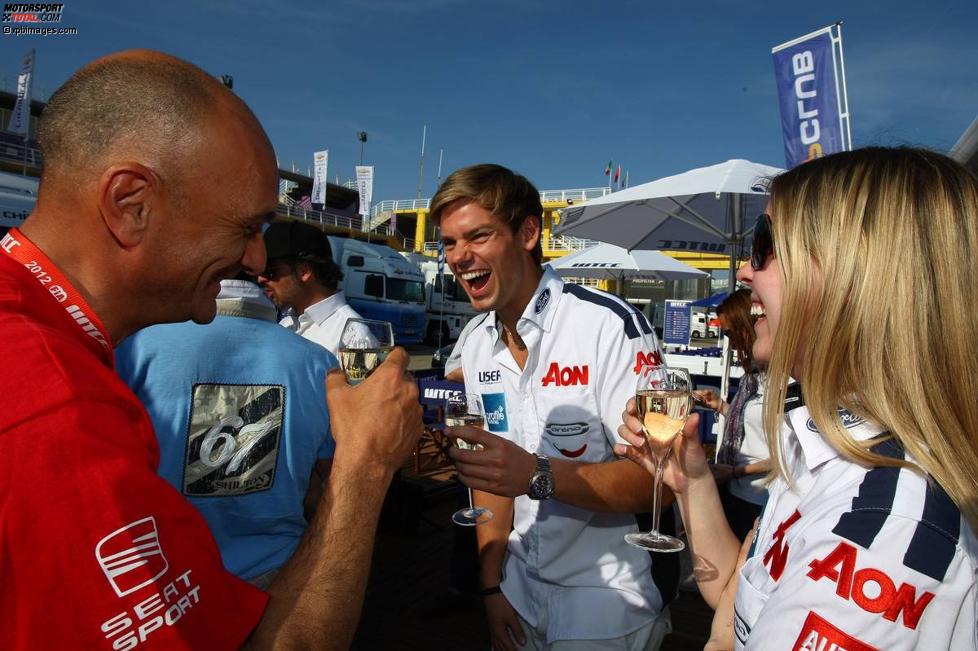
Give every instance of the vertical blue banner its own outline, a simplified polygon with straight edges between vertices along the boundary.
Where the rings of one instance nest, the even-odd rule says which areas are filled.
[[[835,25],[772,48],[778,92],[787,168],[792,168],[806,161],[833,153],[851,149],[841,47],[841,34],[836,38],[832,32],[839,27]],[[837,62],[835,46],[839,48]]]
[[[691,306],[689,301],[683,301],[665,300],[665,306],[663,336],[663,343],[688,346],[690,338]]]

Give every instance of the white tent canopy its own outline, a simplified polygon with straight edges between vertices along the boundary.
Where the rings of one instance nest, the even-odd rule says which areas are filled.
[[[562,209],[560,223],[555,230],[556,234],[594,239],[631,249],[688,251],[727,254],[733,259],[740,253],[746,231],[752,226],[754,216],[764,211],[768,197],[764,181],[784,171],[778,168],[735,158],[716,165],[696,169],[636,186]]]
[[[700,278],[709,274],[694,268],[657,251],[643,250],[628,251],[624,248],[609,244],[600,244],[550,262],[551,267],[563,277],[570,277],[620,280],[634,278],[647,278],[661,280],[679,280]]]

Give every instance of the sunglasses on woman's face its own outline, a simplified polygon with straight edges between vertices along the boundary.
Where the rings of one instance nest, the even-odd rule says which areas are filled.
[[[773,234],[771,228],[770,216],[766,213],[758,216],[753,231],[753,241],[750,260],[751,266],[754,271],[759,271],[763,269],[769,257],[773,255],[774,249]]]

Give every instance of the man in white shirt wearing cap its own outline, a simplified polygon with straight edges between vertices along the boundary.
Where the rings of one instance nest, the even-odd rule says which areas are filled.
[[[338,285],[343,278],[343,273],[332,257],[330,244],[324,232],[311,225],[295,221],[282,221],[271,224],[264,233],[264,238],[268,260],[265,271],[259,275],[258,280],[268,296],[280,310],[288,310],[280,324],[321,345],[333,354],[337,354],[343,327],[349,318],[362,318],[347,302]]]
[[[652,478],[637,473],[612,455],[623,405],[635,392],[638,368],[661,363],[661,349],[647,319],[623,301],[611,295],[564,282],[552,269],[541,267],[541,206],[537,189],[526,179],[499,165],[476,165],[452,173],[432,199],[431,216],[439,223],[447,261],[479,312],[461,354],[466,391],[482,396],[487,430],[455,427],[449,432],[483,448],[451,451],[461,480],[473,489],[475,502],[492,510],[495,518],[477,527],[480,561],[480,582],[494,650],[508,651],[518,649],[657,649],[670,629],[662,598],[651,578],[649,554],[625,543],[623,536],[637,529],[634,513],[649,510]]]

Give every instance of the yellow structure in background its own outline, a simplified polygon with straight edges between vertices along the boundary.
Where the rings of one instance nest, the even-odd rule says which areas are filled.
[[[371,230],[390,221],[397,240],[401,243],[404,250],[417,252],[433,257],[437,256],[437,242],[436,227],[428,220],[430,199],[415,200],[385,201],[374,205],[371,217]],[[609,194],[612,190],[608,187],[541,191],[541,202],[544,210],[542,229],[542,248],[545,261],[556,259],[594,245],[597,241],[556,235],[552,232],[560,220],[558,210],[583,201]],[[704,271],[729,269],[729,258],[724,255],[690,252],[662,252],[667,255]],[[599,281],[597,287],[614,292],[614,281]]]

